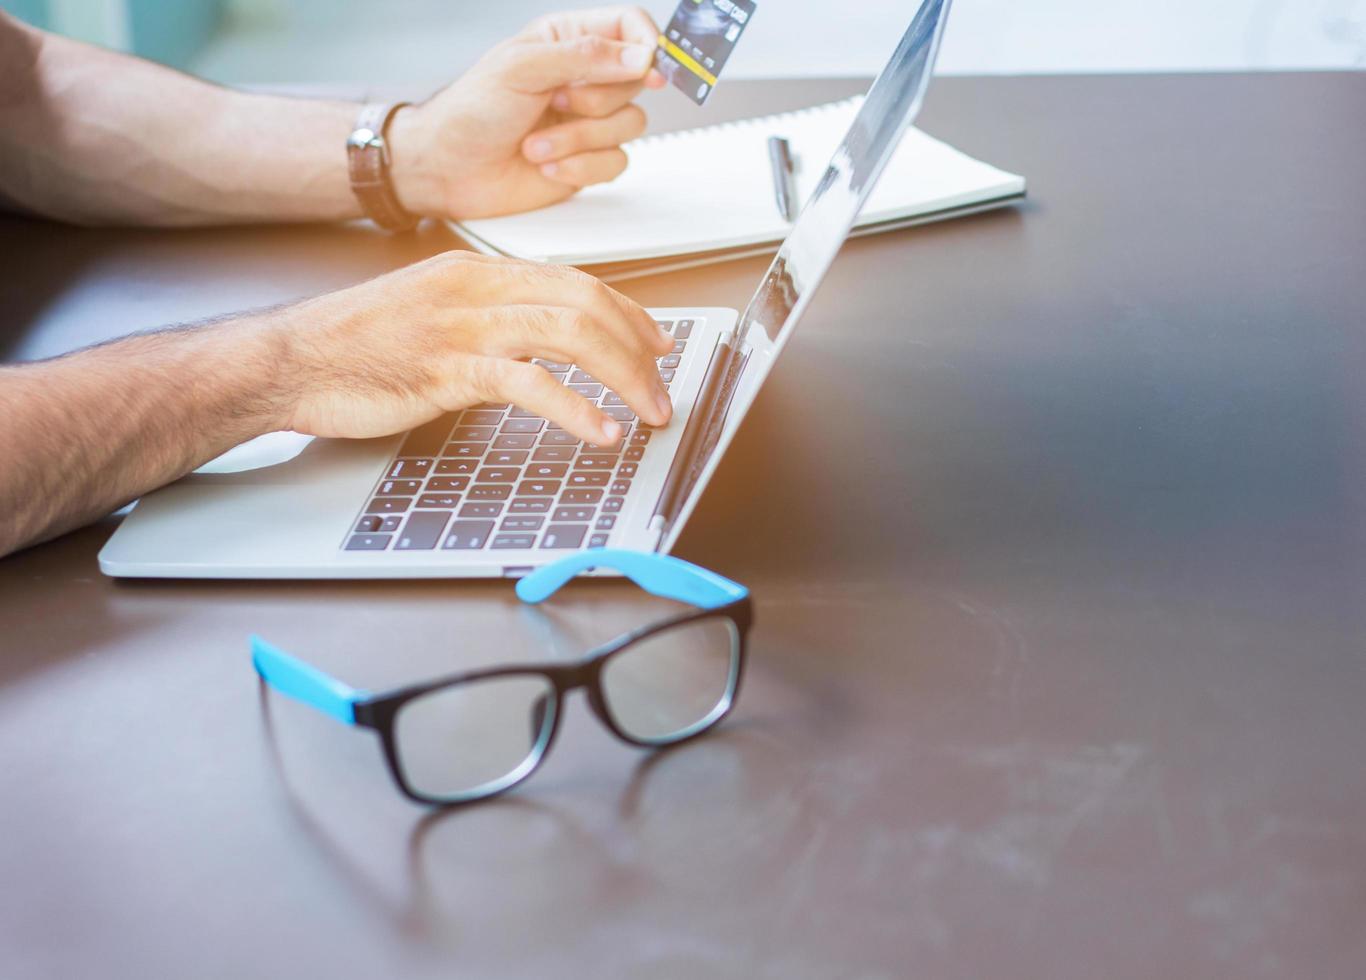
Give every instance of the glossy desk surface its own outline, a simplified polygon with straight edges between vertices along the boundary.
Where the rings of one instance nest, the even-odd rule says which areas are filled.
[[[923,128],[1030,179],[1025,207],[849,244],[681,541],[679,552],[753,586],[758,616],[746,689],[733,719],[715,737],[651,758],[612,741],[577,702],[553,757],[527,787],[504,801],[444,814],[413,808],[391,788],[374,739],[285,701],[262,702],[245,647],[252,630],[374,690],[463,666],[575,649],[661,610],[620,583],[577,584],[541,614],[518,608],[508,583],[114,583],[95,562],[110,522],[0,562],[0,972],[7,977],[554,977],[1350,977],[1366,960],[1366,130],[1366,75],[943,79],[932,89]],[[87,231],[1,219],[0,350],[9,360],[44,356],[131,330],[285,300],[367,277],[454,244],[443,230],[394,240],[356,226],[172,232]],[[627,284],[644,304],[743,305],[765,264],[754,260]],[[723,85],[712,118],[806,105],[858,89],[852,82]],[[690,123],[696,110],[664,92],[654,114],[664,126]]]

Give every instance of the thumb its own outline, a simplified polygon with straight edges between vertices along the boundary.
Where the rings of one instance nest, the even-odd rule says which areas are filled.
[[[653,62],[654,48],[649,44],[620,42],[594,35],[586,35],[567,40],[550,42],[520,42],[508,45],[499,60],[496,72],[512,89],[527,93],[543,93],[572,83],[608,84],[642,80]]]

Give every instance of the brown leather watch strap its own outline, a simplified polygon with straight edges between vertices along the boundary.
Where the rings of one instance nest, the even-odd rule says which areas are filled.
[[[373,103],[364,106],[357,117],[354,129],[347,141],[348,168],[351,186],[366,216],[388,231],[405,231],[414,228],[420,218],[401,207],[389,175],[390,156],[384,133],[394,114],[409,103],[400,102],[391,104]]]

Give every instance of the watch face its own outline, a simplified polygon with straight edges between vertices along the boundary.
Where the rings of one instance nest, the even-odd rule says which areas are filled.
[[[372,130],[367,128],[359,128],[352,132],[348,139],[348,145],[359,149],[368,147],[383,148],[383,139]]]

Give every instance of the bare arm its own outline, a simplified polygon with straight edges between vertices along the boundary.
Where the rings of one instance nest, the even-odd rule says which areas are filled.
[[[216,87],[155,64],[31,29],[0,13],[0,192],[15,204],[31,212],[78,223],[178,225],[259,220],[339,220],[360,215],[348,185],[343,146],[356,111],[351,104],[253,95]]]
[[[352,103],[251,94],[218,87],[155,64],[31,29],[0,12],[0,198],[25,211],[82,224],[186,225],[258,221],[343,220],[361,214],[348,183],[344,145],[359,108]],[[627,164],[619,145],[644,131],[645,116],[631,101],[643,85],[664,83],[649,67],[655,29],[648,16],[635,8],[614,8],[545,17],[497,47],[464,77],[422,105],[400,111],[389,131],[395,188],[402,204],[417,213],[441,217],[468,217],[528,210],[566,197],[582,186],[615,178]]]
[[[90,522],[150,489],[173,480],[242,441],[282,427],[287,402],[281,390],[280,360],[272,355],[275,315],[265,314],[205,326],[137,336],[46,362],[0,368],[0,457],[7,461],[0,475],[0,555]]]
[[[182,475],[250,437],[285,428],[322,436],[369,437],[407,430],[440,414],[484,401],[513,402],[555,420],[584,441],[610,444],[620,436],[620,425],[541,369],[522,360],[534,356],[579,363],[623,396],[644,421],[663,425],[672,413],[653,359],[672,348],[672,340],[634,303],[582,272],[449,252],[366,283],[289,307],[207,324],[132,337],[45,362],[0,369],[0,555],[76,527]]]

